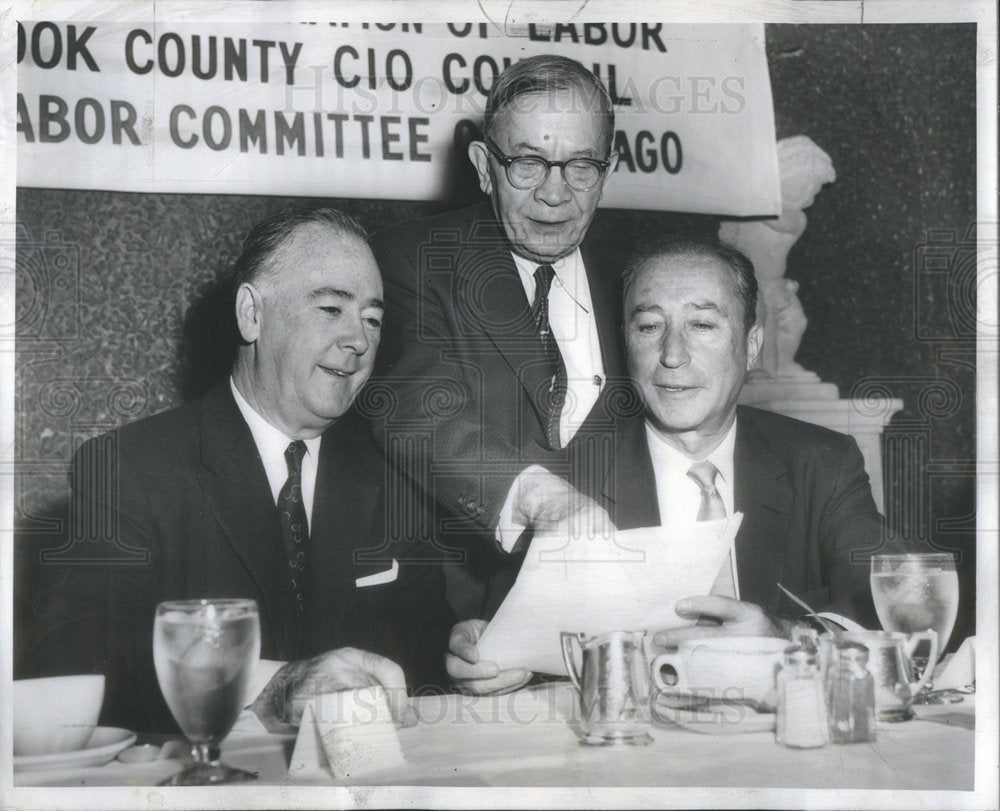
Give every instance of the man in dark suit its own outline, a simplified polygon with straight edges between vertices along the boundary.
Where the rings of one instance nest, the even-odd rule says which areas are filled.
[[[735,557],[724,565],[710,595],[687,598],[678,603],[677,612],[689,618],[706,617],[720,624],[709,627],[700,625],[658,634],[658,642],[670,645],[688,637],[715,634],[787,635],[803,612],[776,588],[779,581],[815,608],[871,626],[877,623],[869,588],[869,557],[873,551],[886,551],[883,528],[856,443],[848,436],[783,416],[736,404],[747,371],[753,366],[761,344],[761,327],[755,321],[757,287],[752,264],[734,248],[708,240],[667,240],[641,253],[630,265],[625,278],[624,330],[630,373],[646,408],[643,417],[621,423],[613,471],[605,490],[615,525],[622,529],[722,516],[735,510],[744,514],[735,543]]]
[[[489,200],[469,209],[396,226],[377,236],[374,249],[385,278],[389,323],[380,363],[389,392],[387,414],[376,426],[391,463],[409,473],[432,503],[440,539],[450,547],[463,546],[471,568],[481,567],[459,612],[463,616],[488,616],[512,582],[521,558],[507,555],[526,534],[577,514],[597,522],[607,517],[584,493],[594,493],[594,473],[606,469],[603,454],[614,422],[608,384],[624,372],[618,324],[618,269],[606,236],[589,230],[605,183],[615,168],[613,107],[607,92],[592,72],[570,58],[539,55],[515,63],[497,78],[487,100],[482,139],[470,143],[468,153]],[[484,677],[492,669],[484,666],[451,674],[460,679]],[[475,641],[481,623],[463,623],[457,631]],[[488,580],[494,597],[484,601],[476,586]]]
[[[629,371],[645,413],[619,419],[613,458],[599,496],[619,530],[722,518],[737,510],[744,514],[734,545],[709,594],[686,597],[675,604],[678,614],[699,624],[654,634],[654,644],[671,648],[685,639],[717,635],[791,636],[803,620],[801,609],[781,594],[775,583],[780,582],[832,619],[878,627],[869,587],[869,554],[899,551],[883,539],[883,522],[875,506],[859,449],[851,437],[779,415],[736,405],[744,380],[760,349],[762,329],[755,321],[757,288],[752,263],[736,249],[712,240],[668,239],[645,248],[628,266],[624,280],[624,331]],[[448,656],[450,671],[478,659],[477,639],[456,640],[453,633]],[[484,689],[507,690],[495,680],[478,683]]]
[[[85,443],[75,455],[72,468],[74,536],[108,537],[144,558],[142,564],[69,567],[56,594],[64,610],[49,617],[31,646],[40,670],[90,669],[108,676],[104,720],[136,729],[165,730],[174,726],[156,683],[151,642],[154,607],[162,600],[207,597],[249,597],[259,602],[263,659],[284,660],[251,707],[269,730],[297,724],[303,698],[318,692],[381,683],[388,692],[398,720],[408,713],[404,677],[413,687],[444,683],[443,654],[452,617],[445,606],[441,567],[422,561],[419,544],[390,538],[385,463],[353,405],[373,366],[383,320],[382,281],[362,230],[353,220],[331,209],[283,212],[257,225],[247,239],[236,268],[236,317],[241,339],[231,378],[201,399]]]

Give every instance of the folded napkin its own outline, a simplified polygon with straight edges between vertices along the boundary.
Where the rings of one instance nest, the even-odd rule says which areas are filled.
[[[934,690],[955,689],[966,689],[975,685],[975,636],[966,639],[951,658],[941,675],[934,678]]]
[[[304,708],[288,773],[289,777],[304,779],[333,776],[339,782],[346,783],[365,774],[405,765],[397,731],[390,712],[386,695],[382,687],[374,686],[319,695]]]

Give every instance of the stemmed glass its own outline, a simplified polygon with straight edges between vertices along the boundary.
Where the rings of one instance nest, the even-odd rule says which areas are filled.
[[[254,774],[221,764],[219,746],[235,722],[244,704],[249,680],[260,654],[260,630],[257,603],[248,599],[202,599],[163,602],[157,606],[154,624],[154,663],[160,688],[176,721],[191,744],[195,762],[163,784],[168,785],[202,785],[244,781],[255,778]]]
[[[953,554],[944,553],[915,554],[872,555],[870,581],[874,604],[883,629],[907,634],[932,629],[938,634],[938,653],[942,656],[956,620],[959,595],[958,581]],[[933,668],[936,663],[924,660],[923,666]],[[921,661],[914,657],[914,662],[919,668]],[[928,681],[927,692],[932,687]]]

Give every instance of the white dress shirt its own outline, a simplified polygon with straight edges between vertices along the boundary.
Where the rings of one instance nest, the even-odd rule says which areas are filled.
[[[661,525],[695,522],[701,505],[701,490],[698,484],[687,474],[693,464],[702,460],[691,458],[670,444],[647,422],[645,428],[655,479]],[[713,463],[719,472],[714,482],[726,509],[726,515],[734,513],[734,458],[736,426],[735,421],[721,443],[704,458]]]
[[[574,252],[551,263],[555,274],[548,296],[549,324],[566,368],[568,388],[565,405],[560,415],[560,443],[564,448],[579,429],[597,400],[606,382],[592,300],[581,254],[578,247]],[[525,528],[513,520],[512,513],[517,489],[526,483],[533,473],[544,472],[544,468],[534,465],[525,470],[513,483],[499,517],[496,537],[504,551],[510,552]],[[511,253],[529,303],[534,301],[536,283],[534,274],[541,263]]]
[[[691,458],[670,444],[647,422],[645,427],[655,480],[661,526],[675,526],[679,524],[696,522],[702,500],[702,493],[699,484],[687,474],[693,464],[703,460]],[[714,464],[718,471],[714,484],[725,506],[727,516],[734,513],[734,458],[736,426],[735,420],[720,443],[704,459]],[[736,567],[735,550],[730,548],[730,557],[736,596],[739,597],[739,579]]]
[[[701,503],[701,491],[698,485],[687,473],[693,463],[700,460],[692,459],[667,443],[647,422],[645,429],[655,478],[661,525],[696,521]],[[734,462],[736,425],[735,421],[721,443],[705,457],[716,466],[719,472],[716,478],[715,485],[725,505],[727,516],[735,512],[734,489]],[[820,612],[818,616],[831,620],[850,631],[860,631],[865,629],[851,619],[832,612]],[[737,597],[739,598],[739,575],[736,564],[735,549],[731,548],[730,552]]]
[[[597,328],[588,281],[579,247],[574,252],[551,263],[555,273],[548,297],[548,316],[551,330],[559,348],[567,373],[568,390],[565,405],[560,416],[560,443],[563,447],[572,439],[596,402],[605,383],[605,377]],[[535,272],[541,263],[512,254],[529,303],[535,300]]]
[[[289,444],[294,440],[273,426],[257,413],[236,388],[234,381],[230,377],[230,386],[237,405],[250,430],[262,461],[275,504],[289,474],[284,454]],[[303,504],[310,526],[318,467],[317,462],[322,436],[304,440],[306,451],[302,461],[301,480]],[[259,658],[249,681],[246,707],[250,706],[284,662]],[[253,713],[245,709],[234,726],[234,730],[255,733],[264,731],[264,727]]]
[[[230,379],[231,388],[237,405],[249,427],[263,464],[275,504],[289,474],[285,454],[287,447],[294,440],[273,426],[257,413],[236,388],[235,383]],[[318,466],[318,457],[322,436],[304,440],[306,452],[302,459],[301,478],[302,498],[308,522],[311,526],[311,520]]]

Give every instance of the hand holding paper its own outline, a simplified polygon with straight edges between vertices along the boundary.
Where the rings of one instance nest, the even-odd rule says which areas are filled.
[[[503,694],[517,689],[526,684],[532,678],[532,673],[522,668],[501,671],[495,662],[481,660],[477,644],[487,625],[485,620],[473,619],[458,623],[451,631],[449,642],[449,651],[446,655],[446,665],[449,676],[453,679],[461,692],[473,695]]]
[[[565,675],[558,634],[563,631],[593,634],[616,630],[660,630],[692,625],[694,621],[677,615],[674,603],[691,595],[708,594],[726,556],[730,554],[742,516],[739,512],[725,519],[667,527],[645,528],[599,535],[539,536],[533,540],[515,584],[478,642],[479,659],[496,662],[500,669],[520,668]]]
[[[676,602],[675,609],[679,617],[698,620],[704,618],[715,620],[718,624],[683,627],[656,633],[653,644],[663,647],[673,647],[688,639],[716,636],[757,636],[782,638],[789,636],[794,622],[774,617],[755,604],[741,601],[717,594],[709,594],[702,596],[688,597]]]

